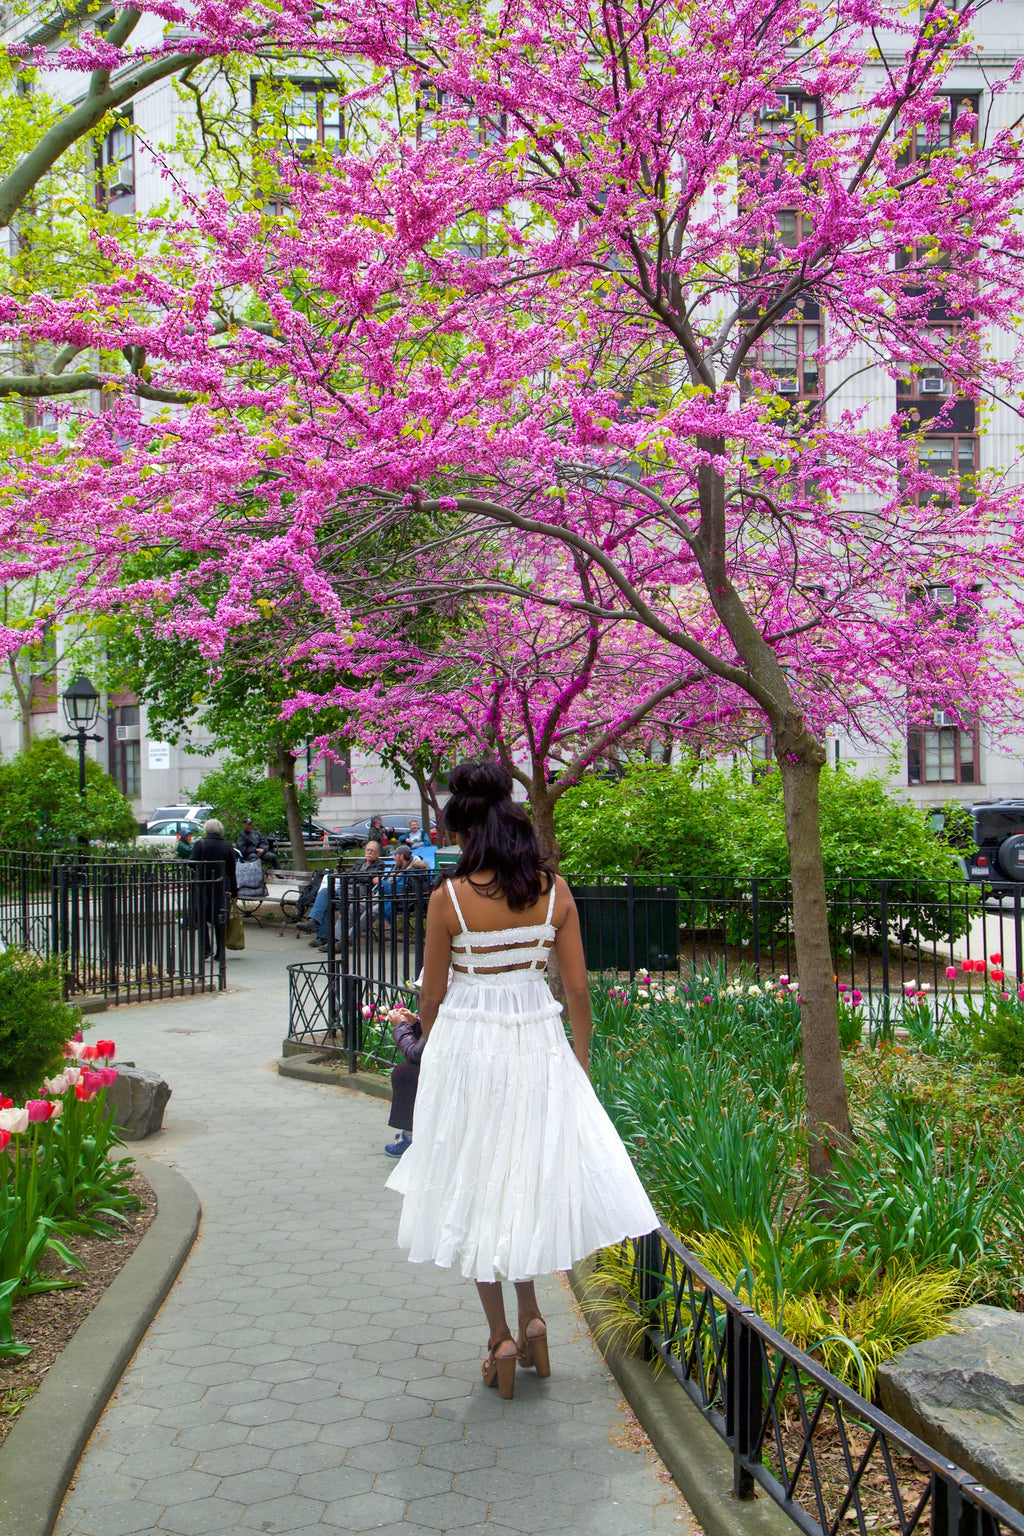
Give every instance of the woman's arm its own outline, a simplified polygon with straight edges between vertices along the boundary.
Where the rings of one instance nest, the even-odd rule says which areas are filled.
[[[427,912],[423,975],[420,990],[420,1022],[424,1038],[428,1037],[433,1026],[438,1009],[447,991],[451,952],[452,931],[448,924],[454,920],[454,913],[450,896],[443,885],[435,890],[430,899]]]
[[[589,1073],[589,1053],[591,1030],[591,995],[582,943],[578,912],[571,894],[559,877],[568,906],[565,918],[557,928],[554,946],[567,1002],[574,1052],[582,1067]]]

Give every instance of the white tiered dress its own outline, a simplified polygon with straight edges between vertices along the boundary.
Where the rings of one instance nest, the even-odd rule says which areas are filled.
[[[432,1262],[447,1269],[458,1263],[465,1276],[479,1281],[524,1280],[567,1268],[599,1248],[653,1231],[660,1223],[624,1147],[570,1046],[544,971],[555,936],[553,887],[544,924],[476,932],[467,929],[453,885],[447,884],[462,931],[452,939],[453,977],[424,1050],[416,1098],[413,1142],[386,1183],[404,1197],[397,1241],[412,1262]]]

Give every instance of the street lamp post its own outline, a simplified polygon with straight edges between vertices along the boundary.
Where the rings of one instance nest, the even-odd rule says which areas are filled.
[[[87,741],[102,741],[102,737],[92,732],[99,716],[100,696],[88,678],[80,673],[62,695],[62,704],[65,717],[70,733],[59,738],[63,743],[77,741],[79,764],[79,792],[84,805],[86,789],[85,766]]]
[[[313,738],[311,734],[307,734],[305,738],[306,784],[307,797],[310,792],[311,775],[312,771],[311,748]],[[307,798],[307,806],[306,829],[307,836],[311,841],[313,830],[312,823],[311,800]]]

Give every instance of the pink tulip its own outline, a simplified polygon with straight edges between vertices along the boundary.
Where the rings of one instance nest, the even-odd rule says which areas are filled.
[[[945,973],[946,978],[951,981],[955,980],[959,973],[957,966],[951,966],[946,968]]]
[[[837,989],[840,995],[846,993],[849,989],[846,984],[839,984]]]
[[[118,1075],[118,1069],[111,1067],[104,1067],[96,1070],[91,1076],[99,1081],[101,1087],[110,1087],[117,1079]]]
[[[851,1001],[854,1005],[858,1005],[862,1000],[863,994],[857,989],[855,988],[851,990],[850,997]]]
[[[713,1000],[711,996],[704,996],[701,1001],[705,1004],[710,1004]]]
[[[26,1101],[25,1110],[27,1114],[29,1123],[39,1123],[44,1122],[51,1118],[54,1106],[50,1100],[35,1099]]]

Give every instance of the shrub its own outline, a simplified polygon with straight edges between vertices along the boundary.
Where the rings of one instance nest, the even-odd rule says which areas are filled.
[[[11,948],[0,953],[0,1091],[19,1102],[39,1092],[43,1078],[57,1073],[60,1069],[66,1043],[80,1028],[80,1014],[63,1000],[60,964],[55,960],[43,960],[22,950]]]
[[[91,758],[86,760],[86,797],[79,795],[77,762],[67,754],[55,736],[38,737],[27,749],[0,763],[0,845],[28,849],[60,847],[80,838],[106,842],[132,842],[139,829],[129,800],[121,793],[112,779]]]
[[[1024,1006],[1017,1000],[996,995],[989,992],[986,998],[987,1006],[979,1013],[975,1039],[978,1049],[997,1058],[1000,1068],[1006,1075],[1016,1075],[1024,1072]]]
[[[243,816],[251,815],[257,829],[266,836],[286,837],[287,829],[282,781],[246,759],[228,758],[221,766],[207,773],[194,791],[196,803],[210,804],[212,816],[222,821],[227,839],[232,840],[240,834]],[[315,815],[318,803],[315,793],[309,787],[296,789],[303,817]]]

